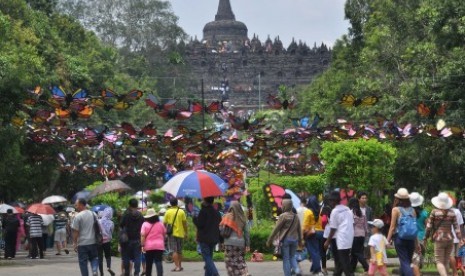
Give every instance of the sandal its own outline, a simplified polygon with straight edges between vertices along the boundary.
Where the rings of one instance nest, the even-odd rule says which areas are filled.
[[[180,268],[176,267],[170,271],[173,272],[178,272],[183,271],[183,269],[181,266]]]

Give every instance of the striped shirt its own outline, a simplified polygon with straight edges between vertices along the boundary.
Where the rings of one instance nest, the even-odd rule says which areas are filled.
[[[42,231],[43,221],[41,216],[40,215],[32,214],[28,219],[26,224],[29,226],[29,231],[30,237],[42,237]]]
[[[57,230],[62,229],[66,227],[68,221],[66,220],[68,219],[59,218],[54,221],[55,226],[55,230]]]
[[[428,220],[426,228],[426,237],[432,235],[433,241],[453,241],[454,237],[453,238],[452,230],[451,226],[453,226],[455,230],[457,237],[461,238],[460,228],[458,227],[457,220],[455,213],[452,209],[444,210],[437,209],[433,209]]]

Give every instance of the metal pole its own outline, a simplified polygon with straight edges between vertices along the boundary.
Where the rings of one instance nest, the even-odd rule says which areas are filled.
[[[259,94],[258,92],[259,98],[259,111],[262,111],[261,104],[261,73],[259,73],[258,78],[259,85],[258,89],[259,91],[258,90]]]
[[[205,130],[205,104],[204,87],[204,80],[202,77],[201,82],[201,89],[202,105],[202,130]]]

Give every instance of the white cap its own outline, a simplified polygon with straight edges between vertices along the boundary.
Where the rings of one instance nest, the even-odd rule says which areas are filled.
[[[372,221],[368,221],[368,224],[372,225],[377,228],[380,229],[384,227],[384,225],[383,221],[379,219],[376,219]]]

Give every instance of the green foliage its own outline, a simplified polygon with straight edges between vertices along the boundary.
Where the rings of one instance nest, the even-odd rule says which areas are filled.
[[[271,233],[274,226],[275,226],[275,222],[270,220],[261,220],[261,221],[253,226],[250,231],[250,240],[251,246],[250,244],[251,251],[257,250],[262,253],[272,253],[273,249],[274,248],[266,247],[266,242],[268,238]]]
[[[397,153],[394,147],[386,143],[381,143],[373,139],[369,140],[364,140],[360,139],[355,141],[327,142],[323,143],[321,155],[322,159],[325,163],[325,173],[326,180],[332,188],[348,188],[365,191],[372,196],[371,198],[373,205],[379,209],[382,207],[382,202],[374,199],[383,196],[383,192],[392,188],[394,167]]]
[[[165,192],[164,192],[161,190],[157,190],[153,192],[149,195],[149,201],[150,201],[154,204],[160,204],[164,203],[165,196]]]

